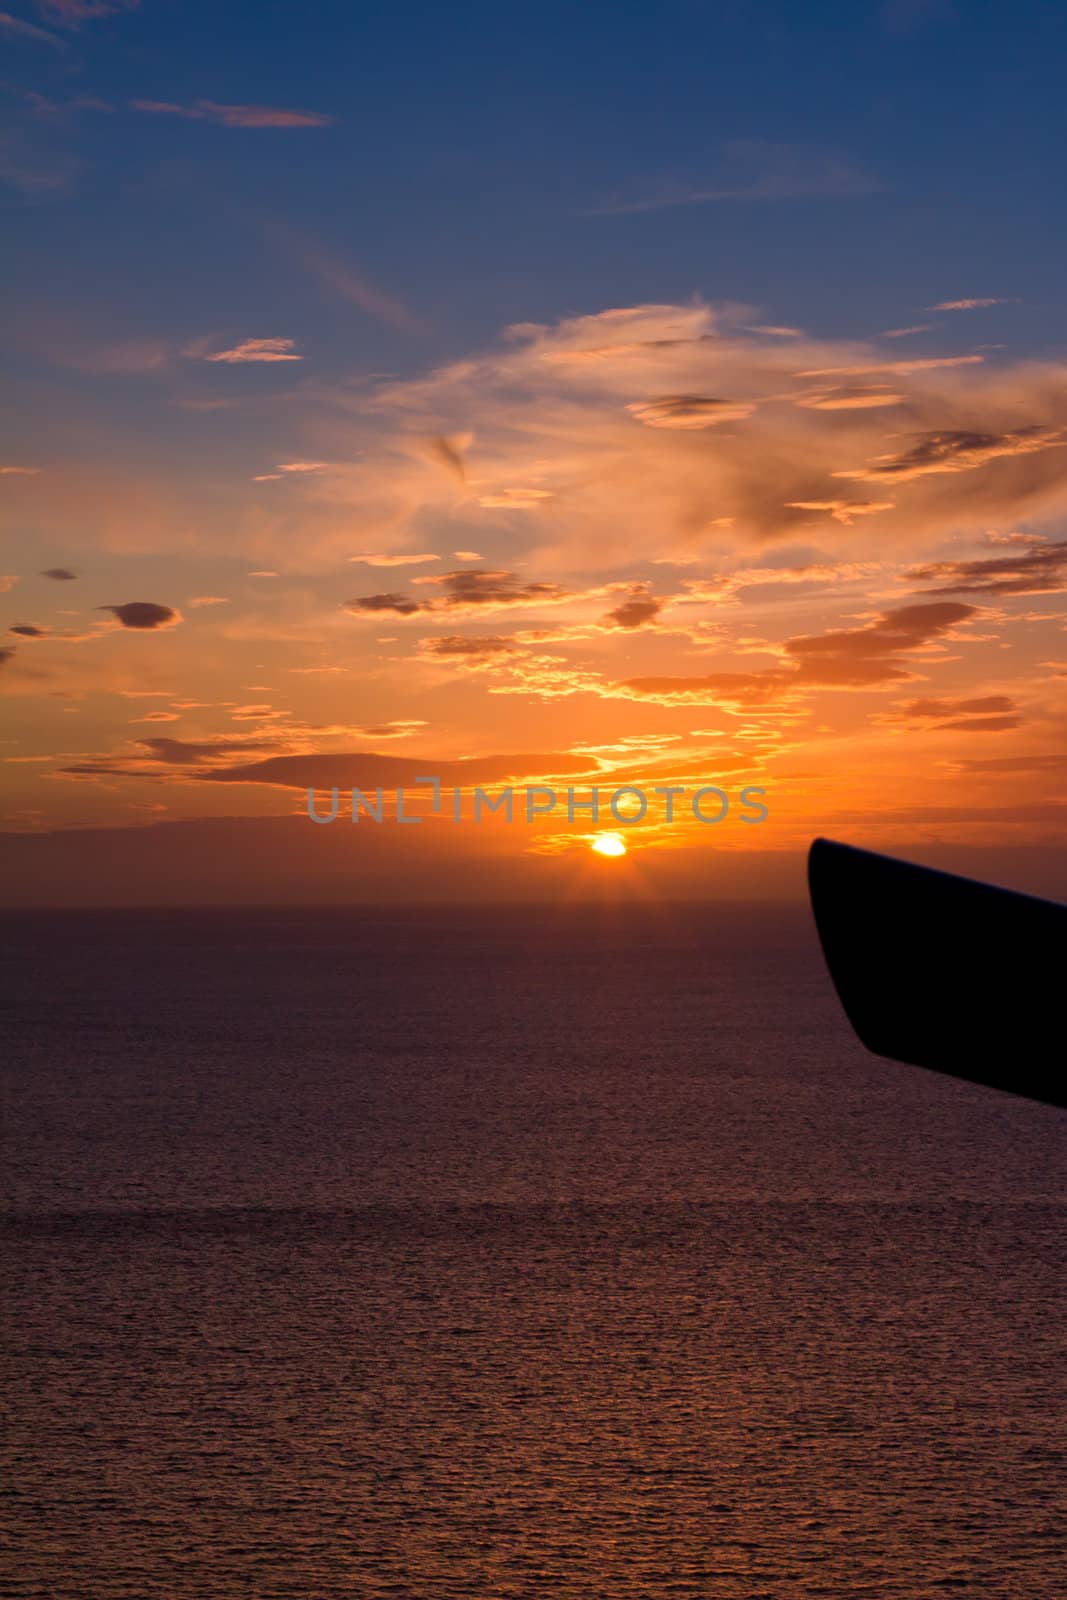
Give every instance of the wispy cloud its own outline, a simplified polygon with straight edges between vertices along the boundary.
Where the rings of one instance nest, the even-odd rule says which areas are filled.
[[[296,349],[296,341],[290,338],[271,337],[267,338],[249,338],[231,348],[211,353],[200,354],[198,358],[208,362],[230,364],[265,363],[303,360],[302,356]]]
[[[427,757],[385,756],[370,752],[279,756],[239,766],[215,768],[203,774],[205,780],[215,782],[261,783],[301,788],[357,787],[368,793],[379,787],[389,790],[416,783],[427,765],[446,785],[460,785],[596,771],[597,763],[587,756],[574,756],[570,752],[474,756],[462,760]]]
[[[517,485],[513,486],[502,486],[477,495],[478,504],[487,509],[522,510],[535,509],[553,497],[551,491],[535,487]]]
[[[756,407],[750,402],[740,402],[699,395],[683,394],[660,396],[647,401],[629,403],[626,408],[637,420],[651,427],[690,430],[702,430],[724,422],[743,419],[751,416]]]
[[[963,311],[986,308],[998,305],[1013,303],[1010,299],[1003,297],[984,297],[980,298],[967,298],[943,301],[929,306],[927,310],[938,312]]]
[[[519,647],[511,636],[489,635],[446,635],[425,637],[420,642],[420,652],[434,658],[473,661],[487,660],[502,655],[516,654]]]
[[[1022,725],[1023,719],[1019,714],[1019,707],[1011,697],[1006,695],[987,695],[960,699],[929,698],[900,704],[895,712],[882,719],[887,723],[921,728],[930,732],[1002,733],[1011,731]]]
[[[1053,430],[1036,424],[999,434],[955,430],[935,431],[919,435],[908,450],[879,457],[868,467],[834,472],[835,477],[872,481],[888,478],[903,481],[928,475],[971,471],[999,457],[1026,455],[1067,445],[1062,430]]]
[[[315,461],[293,461],[295,462],[278,463],[272,472],[254,475],[253,482],[267,482],[284,480],[285,476],[320,472],[328,467],[330,463]]]
[[[807,198],[852,198],[873,194],[882,188],[878,180],[855,162],[835,152],[816,147],[757,140],[737,140],[724,143],[716,174],[706,182],[664,178],[636,193],[614,195],[591,209],[590,215],[617,215],[656,211],[672,207],[731,201],[768,201]]]
[[[824,411],[878,409],[903,404],[906,398],[903,394],[872,386],[856,389],[833,389],[798,397],[795,403],[805,408]]]
[[[473,441],[468,433],[460,436],[450,437],[439,436],[430,440],[428,448],[430,457],[456,478],[461,484],[466,484],[467,478],[464,453]]]
[[[377,593],[345,601],[345,609],[356,615],[387,613],[402,616],[443,611],[476,613],[482,611],[565,603],[576,597],[560,584],[538,581],[525,581],[514,572],[462,569],[438,575],[416,579],[416,583],[432,585],[444,591],[440,596],[426,601],[417,601],[401,593]]]
[[[332,125],[337,120],[333,116],[294,109],[235,104],[226,104],[205,100],[187,104],[138,99],[129,102],[131,109],[141,113],[176,116],[187,120],[206,121],[225,126],[252,129],[271,128],[275,129],[316,128]]]
[[[889,362],[877,361],[861,364],[813,368],[796,372],[798,378],[811,378],[831,376],[858,376],[881,374],[904,376],[916,373],[979,364],[984,362],[983,356],[974,353],[958,356],[907,359]]]
[[[66,48],[66,41],[30,23],[0,10],[0,30],[60,49]]]
[[[849,527],[856,518],[893,509],[894,501],[849,501],[837,499],[812,501],[794,501],[785,503],[791,509],[828,514],[833,520]]]
[[[382,568],[424,564],[440,560],[439,555],[431,553],[418,553],[416,554],[357,554],[348,558],[350,562],[361,563],[369,566]]]
[[[296,250],[305,269],[335,294],[382,322],[408,333],[423,332],[422,325],[406,305],[334,255],[313,244],[296,239],[280,230],[274,232]]]
[[[141,0],[36,0],[38,10],[46,16],[69,25],[76,25],[82,21],[98,19],[121,11],[138,9]]]
[[[929,563],[912,569],[906,575],[910,580],[935,585],[927,592],[936,594],[959,593],[978,593],[1004,596],[1067,591],[1067,539],[1025,547],[1017,554],[1002,557]]]

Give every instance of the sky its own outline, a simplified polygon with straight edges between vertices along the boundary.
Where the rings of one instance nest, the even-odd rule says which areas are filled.
[[[0,489],[0,870],[13,904],[153,901],[800,893],[803,848],[818,833],[1053,893],[1067,893],[1067,525],[1067,321],[1063,305],[1066,13],[1058,3],[656,4],[515,7],[166,0],[9,0],[0,17],[3,400]],[[410,787],[423,774],[453,789],[548,786],[559,803],[533,819],[461,818],[412,798],[418,825],[308,821],[307,790]],[[672,819],[657,796],[642,819],[567,814],[566,790],[682,788]],[[728,797],[721,823],[694,817],[688,796],[709,785]],[[766,818],[746,826],[741,791],[759,789]],[[603,831],[622,835],[626,856],[591,851]]]

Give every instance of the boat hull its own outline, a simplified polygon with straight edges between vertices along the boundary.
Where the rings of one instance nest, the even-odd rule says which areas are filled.
[[[813,913],[830,973],[847,1016],[862,1042],[874,1053],[1061,1107],[1067,1106],[1067,906],[818,838],[809,853],[809,884]]]

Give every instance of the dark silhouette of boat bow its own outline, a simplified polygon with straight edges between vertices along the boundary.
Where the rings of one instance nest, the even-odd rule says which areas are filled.
[[[808,868],[812,909],[830,973],[849,1021],[866,1047],[876,1054],[1061,1107],[1067,1106],[1064,1041],[1067,1018],[1067,905],[1012,891],[820,838],[811,845]]]

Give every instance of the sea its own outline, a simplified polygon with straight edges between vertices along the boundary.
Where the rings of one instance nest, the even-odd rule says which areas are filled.
[[[1065,1395],[1067,1120],[1063,1112],[869,1056],[842,1019],[806,910],[782,905],[558,905],[26,913],[1,917],[3,1428],[0,1443],[0,1595],[7,1600],[925,1600],[1057,1600],[1067,1594],[1067,1455]]]

